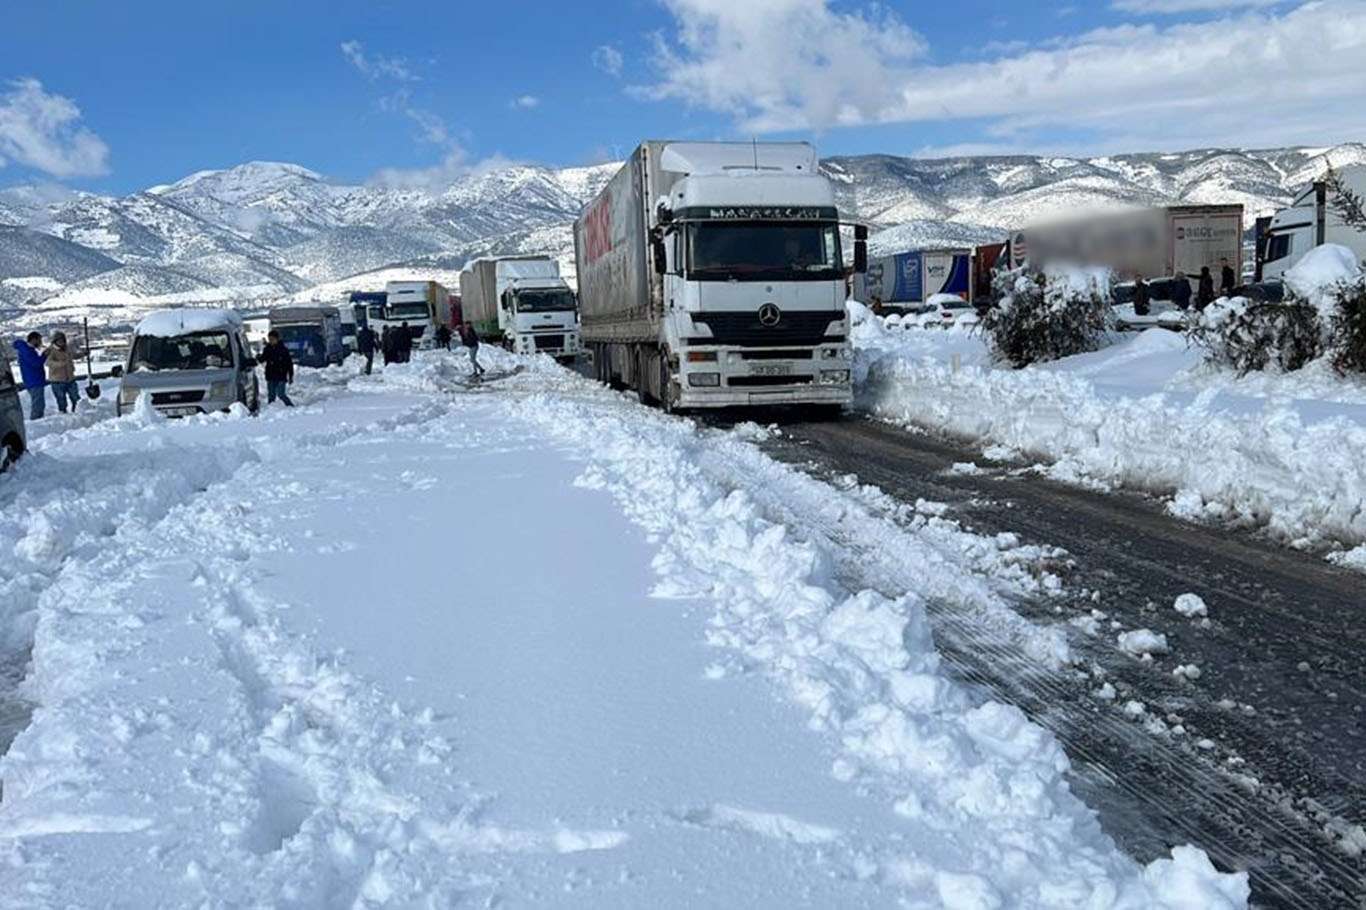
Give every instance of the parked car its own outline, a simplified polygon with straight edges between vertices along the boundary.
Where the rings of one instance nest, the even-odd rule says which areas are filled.
[[[1270,280],[1266,281],[1243,284],[1234,288],[1232,296],[1243,297],[1251,301],[1270,303],[1279,303],[1284,301],[1285,295],[1284,284],[1279,280]]]
[[[1147,280],[1150,302],[1171,302],[1174,298],[1173,289],[1178,281],[1185,280],[1172,277],[1164,277]],[[1135,289],[1135,282],[1130,281],[1117,284],[1112,288],[1112,302],[1114,306],[1133,305]]]
[[[22,408],[8,351],[0,346],[0,472],[2,472],[21,457],[26,450],[26,431]]]
[[[976,324],[978,320],[976,308],[973,304],[955,295],[949,294],[937,294],[932,296],[925,310],[919,315],[919,323],[922,327],[929,328],[937,327],[948,328],[961,324],[965,326]]]
[[[136,329],[116,406],[119,415],[134,407],[140,395],[151,395],[151,405],[164,416],[179,417],[227,409],[239,402],[255,413],[259,406],[259,386],[242,319],[230,310],[181,309],[157,311],[143,319]]]

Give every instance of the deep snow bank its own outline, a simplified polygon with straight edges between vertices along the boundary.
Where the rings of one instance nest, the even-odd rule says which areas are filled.
[[[1322,369],[1242,380],[1204,368],[1179,334],[1153,329],[1100,351],[1017,371],[992,366],[980,340],[963,332],[896,331],[855,303],[855,374],[862,408],[891,420],[936,429],[1009,448],[1051,463],[1054,475],[1127,487],[1172,497],[1171,510],[1183,517],[1234,520],[1266,527],[1277,537],[1300,547],[1329,543],[1359,546],[1366,536],[1366,386],[1324,375]]]

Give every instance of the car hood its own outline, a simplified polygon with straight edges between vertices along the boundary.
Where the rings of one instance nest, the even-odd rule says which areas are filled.
[[[207,388],[211,384],[217,382],[234,381],[237,371],[228,367],[220,369],[191,370],[141,371],[125,374],[122,378],[122,387],[155,390],[165,390]]]

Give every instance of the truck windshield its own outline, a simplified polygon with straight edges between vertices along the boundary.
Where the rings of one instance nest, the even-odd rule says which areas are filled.
[[[198,332],[174,337],[140,336],[135,339],[130,358],[129,371],[194,370],[228,368],[234,366],[230,336],[224,332]]]
[[[1288,233],[1282,234],[1271,234],[1265,240],[1265,247],[1264,262],[1273,262],[1284,258],[1290,254],[1292,235]]]
[[[388,306],[388,315],[390,320],[417,319],[426,319],[429,315],[428,305],[424,302],[393,303]]]
[[[832,280],[843,276],[838,227],[833,224],[774,222],[713,222],[701,221],[688,224],[688,276],[702,280]]]
[[[572,292],[564,289],[548,290],[528,290],[517,291],[516,298],[516,304],[518,312],[534,312],[573,311],[576,307],[575,297]]]

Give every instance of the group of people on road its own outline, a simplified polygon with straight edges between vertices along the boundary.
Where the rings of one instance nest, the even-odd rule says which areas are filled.
[[[1198,277],[1195,295],[1195,306],[1201,312],[1216,299],[1214,280],[1210,267],[1204,265]],[[1188,276],[1182,271],[1177,271],[1171,286],[1171,302],[1182,312],[1191,307],[1192,290]],[[1135,277],[1133,304],[1135,316],[1146,316],[1150,314],[1151,290],[1141,274]],[[1232,296],[1237,285],[1237,276],[1226,258],[1221,263],[1220,294],[1225,297]]]
[[[27,391],[30,403],[30,420],[42,419],[46,412],[46,391],[50,387],[60,413],[66,413],[69,407],[74,413],[79,399],[75,356],[69,348],[66,335],[60,331],[53,334],[50,344],[43,350],[41,333],[34,331],[22,339],[14,339],[13,344],[19,363],[22,383]]]
[[[367,376],[372,374],[374,360],[377,350],[382,354],[385,365],[408,362],[411,358],[413,335],[405,321],[399,328],[394,329],[386,325],[380,335],[367,325],[360,328],[356,335],[357,350],[365,359],[364,371]],[[457,326],[457,332],[461,342],[468,350],[473,376],[483,376],[484,370],[478,361],[479,336],[471,323],[466,322]],[[434,336],[438,347],[449,351],[453,335],[449,327],[441,326],[436,329]]]
[[[414,334],[408,323],[404,321],[396,328],[386,325],[383,329],[380,341],[383,358],[386,365],[393,363],[405,363],[410,361],[414,343]]]

